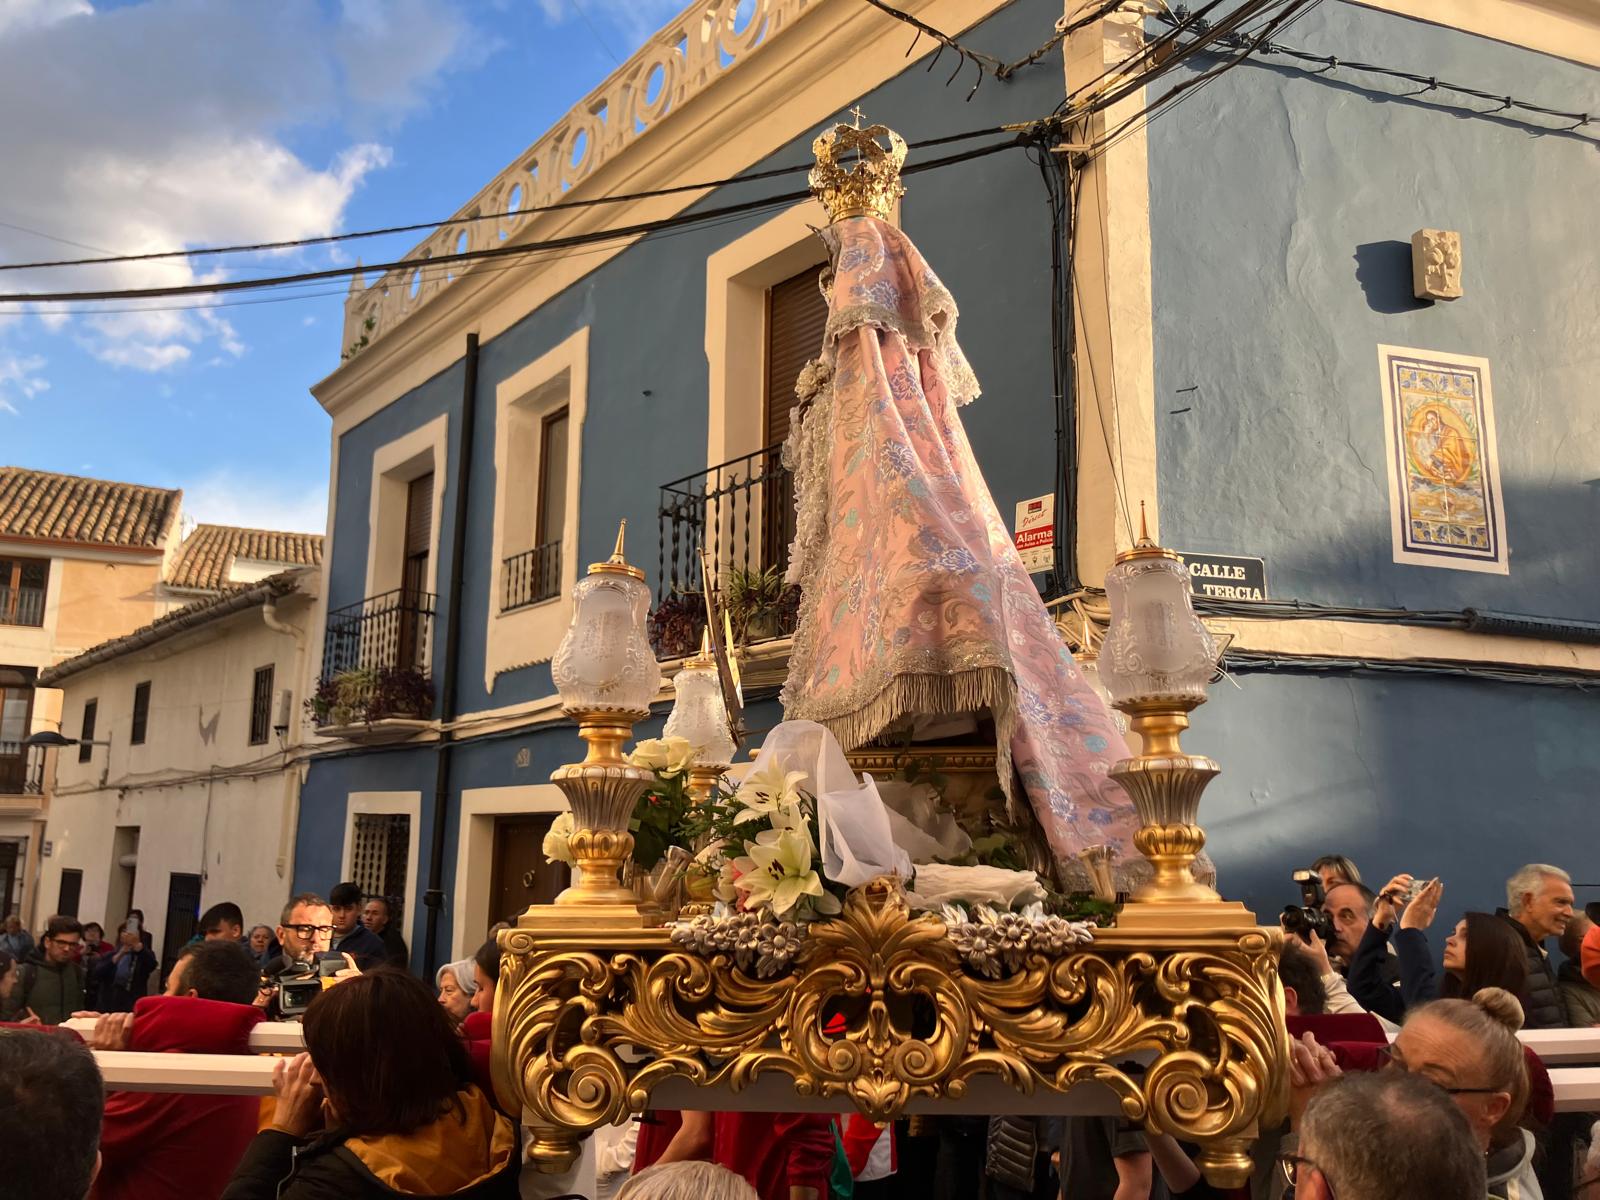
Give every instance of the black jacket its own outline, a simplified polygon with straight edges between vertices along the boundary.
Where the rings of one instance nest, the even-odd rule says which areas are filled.
[[[386,965],[389,954],[389,950],[383,939],[358,921],[351,933],[341,938],[336,936],[333,941],[332,950],[336,953],[350,953],[360,971],[367,972]]]
[[[1347,969],[1346,983],[1352,998],[1368,1011],[1394,1023],[1399,1023],[1408,1007],[1437,995],[1437,986],[1433,987],[1432,994],[1419,997],[1415,994],[1415,979],[1409,989],[1406,985],[1405,973],[1406,959],[1403,953],[1398,961],[1388,951],[1388,934],[1370,922]],[[1422,952],[1425,960],[1427,952],[1426,940],[1422,938]],[[1397,938],[1397,951],[1402,949]]]
[[[1526,996],[1524,1000],[1526,1027],[1532,1029],[1567,1027],[1567,1021],[1555,973],[1543,949],[1521,923],[1512,918],[1506,909],[1496,909],[1496,915],[1507,921],[1524,941],[1527,963]]]
[[[397,928],[392,924],[385,927],[379,936],[387,951],[387,964],[405,970],[409,969],[409,951],[405,940]]]

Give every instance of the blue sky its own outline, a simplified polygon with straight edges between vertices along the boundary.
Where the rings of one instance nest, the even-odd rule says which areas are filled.
[[[682,6],[675,0],[364,0],[0,0],[0,142],[0,263],[289,238],[447,217],[494,176]],[[205,521],[320,531],[326,502],[328,421],[307,390],[338,363],[344,284],[335,282],[325,296],[190,311],[95,313],[80,303],[49,314],[0,305],[0,463],[185,488],[187,515]],[[283,255],[0,274],[0,291],[124,287],[309,269],[333,263],[400,258],[420,234]]]

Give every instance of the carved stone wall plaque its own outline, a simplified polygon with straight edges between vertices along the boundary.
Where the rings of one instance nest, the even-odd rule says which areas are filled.
[[[1462,296],[1462,254],[1460,232],[1446,230],[1422,229],[1412,235],[1413,290],[1417,299],[1452,300]]]

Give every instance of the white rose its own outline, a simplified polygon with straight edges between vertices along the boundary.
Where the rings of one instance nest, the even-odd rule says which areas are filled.
[[[543,839],[542,850],[548,861],[574,865],[575,861],[570,844],[571,837],[575,830],[574,818],[570,812],[563,812],[555,818],[549,831]]]
[[[655,771],[661,771],[667,769],[669,758],[667,742],[661,739],[647,739],[637,742],[634,751],[626,757],[632,765]]]
[[[682,737],[670,736],[662,740],[665,749],[666,761],[664,773],[670,775],[679,775],[687,771],[693,763],[694,754],[693,747],[689,740]]]

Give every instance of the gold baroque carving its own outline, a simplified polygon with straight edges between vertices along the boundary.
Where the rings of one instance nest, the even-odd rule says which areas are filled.
[[[495,1083],[504,1104],[528,1110],[535,1133],[529,1157],[555,1170],[575,1155],[577,1134],[645,1109],[652,1088],[671,1076],[739,1091],[766,1073],[788,1076],[799,1095],[844,1098],[873,1120],[892,1120],[914,1099],[960,1101],[972,1079],[991,1074],[1022,1094],[1097,1080],[1115,1092],[1127,1117],[1201,1145],[1200,1166],[1215,1184],[1233,1187],[1249,1177],[1248,1149],[1259,1125],[1280,1121],[1287,1099],[1287,1046],[1276,967],[1280,935],[1270,930],[1145,933],[1107,931],[1093,944],[1051,959],[1036,953],[1019,973],[997,982],[967,973],[938,919],[911,916],[898,883],[882,879],[852,892],[840,918],[814,924],[791,971],[760,981],[721,954],[707,959],[675,949],[660,929],[584,937],[524,927],[502,933],[503,967],[495,1015]],[[1120,1065],[1141,1052],[1154,1057],[1142,1077]]]

